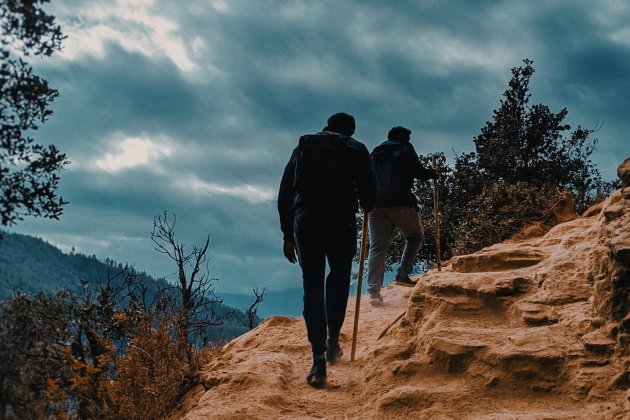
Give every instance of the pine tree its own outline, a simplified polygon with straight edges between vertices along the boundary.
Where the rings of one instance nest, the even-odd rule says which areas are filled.
[[[0,224],[7,226],[15,223],[25,216],[36,216],[48,218],[58,218],[67,202],[57,195],[59,178],[58,174],[68,162],[65,155],[53,145],[46,146],[37,143],[28,133],[36,129],[51,116],[50,104],[58,95],[58,91],[51,88],[46,80],[34,74],[31,65],[16,55],[27,57],[47,57],[60,49],[63,36],[53,17],[42,10],[42,5],[49,0],[5,0],[0,3],[0,26],[2,33],[0,50]]]
[[[571,127],[564,122],[569,111],[565,107],[555,114],[548,106],[543,104],[530,105],[530,79],[534,73],[533,60],[524,59],[524,66],[513,68],[509,87],[504,93],[499,108],[493,111],[493,122],[487,122],[478,136],[474,138],[478,169],[483,177],[482,186],[489,186],[496,182],[504,182],[511,184],[522,182],[538,187],[552,186],[559,189],[569,188],[575,197],[578,210],[584,210],[591,201],[602,183],[600,173],[590,159],[598,140],[588,138],[596,129],[591,130],[580,127],[569,133]]]

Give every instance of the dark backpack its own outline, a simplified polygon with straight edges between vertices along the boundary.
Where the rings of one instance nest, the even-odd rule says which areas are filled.
[[[390,192],[404,190],[407,183],[406,181],[409,177],[403,156],[409,147],[403,144],[387,147],[380,147],[375,150],[372,155],[377,183],[377,188],[380,194],[385,195]]]
[[[298,147],[298,153],[295,168],[294,188],[301,198],[307,202],[323,207],[328,207],[332,205],[338,205],[349,198],[350,178],[348,163],[348,137],[332,133],[328,134],[309,135],[301,137]]]

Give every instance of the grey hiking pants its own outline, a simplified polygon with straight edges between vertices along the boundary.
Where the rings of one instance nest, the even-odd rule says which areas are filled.
[[[384,270],[384,264],[389,246],[394,234],[395,228],[399,228],[406,241],[399,268],[397,270],[397,277],[408,276],[411,271],[416,257],[424,239],[424,234],[419,214],[415,207],[406,206],[402,207],[386,207],[376,208],[370,213],[368,218],[370,246],[368,260],[368,292],[372,294],[380,292],[383,284]]]

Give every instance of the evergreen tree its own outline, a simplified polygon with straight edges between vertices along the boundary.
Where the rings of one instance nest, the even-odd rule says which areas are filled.
[[[0,27],[2,35],[0,46],[0,223],[5,226],[13,224],[25,216],[37,216],[56,219],[61,215],[65,201],[57,195],[59,173],[67,163],[66,156],[53,145],[46,146],[36,143],[27,132],[37,129],[51,114],[50,105],[59,92],[51,88],[46,80],[34,74],[31,65],[15,54],[27,57],[46,57],[59,50],[63,37],[60,27],[55,24],[54,17],[45,13],[41,6],[49,0],[3,0],[0,4]]]
[[[581,212],[608,194],[616,185],[602,181],[600,174],[590,158],[598,140],[589,138],[594,131],[579,126],[573,131],[564,121],[568,113],[566,107],[555,113],[545,104],[531,105],[530,80],[534,73],[533,60],[525,59],[522,66],[511,69],[512,77],[498,109],[494,110],[492,121],[487,123],[473,140],[477,151],[456,156],[453,169],[447,165],[444,155],[437,155],[442,174],[439,183],[441,202],[441,246],[443,259],[459,254],[472,252],[509,238],[526,226],[535,222],[542,223],[541,229],[550,227],[542,220],[551,207],[562,199],[561,190],[569,189],[574,197],[577,211]],[[433,211],[433,183],[416,183],[415,191],[420,203],[420,215],[424,224],[425,242],[416,260],[417,268],[422,271],[435,262],[435,227]],[[399,262],[405,240],[398,234],[394,237],[386,262],[386,268],[391,269]],[[430,156],[419,156],[424,167],[430,166]]]
[[[578,211],[583,211],[591,203],[603,184],[599,172],[590,159],[598,140],[588,138],[595,131],[579,127],[570,133],[571,126],[563,122],[569,112],[565,107],[555,114],[548,106],[543,104],[530,105],[530,80],[534,72],[533,61],[525,58],[523,66],[511,69],[512,76],[508,88],[504,93],[499,108],[493,111],[493,122],[487,122],[478,136],[474,138],[478,170],[483,176],[477,192],[497,182],[512,184],[522,182],[541,188],[552,186],[560,189],[569,188],[575,197]]]

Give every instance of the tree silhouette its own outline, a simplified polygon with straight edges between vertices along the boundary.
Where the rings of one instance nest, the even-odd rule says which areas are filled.
[[[186,251],[186,245],[177,239],[175,234],[176,216],[169,217],[166,211],[161,215],[155,216],[151,236],[157,251],[168,256],[176,264],[178,281],[174,287],[165,290],[172,310],[177,316],[177,334],[186,345],[190,360],[192,359],[195,346],[209,343],[208,331],[213,327],[219,326],[236,313],[234,309],[220,315],[217,310],[224,301],[214,293],[214,283],[217,279],[210,277],[208,266],[209,262],[207,253],[211,237],[207,236],[204,244],[200,247],[194,246],[190,251]]]
[[[256,325],[257,317],[257,311],[259,306],[267,295],[267,291],[266,286],[259,290],[259,286],[253,289],[254,299],[248,308],[246,313],[248,320],[248,327],[251,331]]]
[[[29,136],[29,131],[37,130],[51,115],[50,104],[58,95],[58,91],[49,87],[48,82],[35,74],[31,66],[22,57],[47,57],[60,49],[63,38],[60,27],[55,23],[54,17],[45,13],[41,6],[49,0],[3,0],[0,4],[0,24],[2,35],[0,50],[0,222],[4,226],[14,224],[25,216],[31,216],[57,219],[61,214],[66,201],[57,196],[59,178],[58,174],[68,163],[66,156],[53,145],[46,146],[37,143]]]
[[[589,137],[602,126],[587,130],[579,126],[573,131],[564,121],[568,113],[566,107],[555,113],[545,104],[530,105],[530,79],[534,73],[533,60],[525,59],[522,66],[511,69],[511,78],[498,108],[493,111],[492,121],[486,122],[474,140],[476,152],[456,154],[453,168],[449,167],[443,154],[436,154],[442,176],[439,183],[441,202],[441,240],[442,258],[447,259],[454,255],[472,252],[509,238],[526,226],[536,223],[541,223],[540,229],[549,228],[552,222],[544,220],[550,209],[563,200],[562,190],[569,189],[573,195],[577,211],[581,212],[608,194],[616,185],[611,182],[603,182],[598,170],[590,159],[598,140]],[[420,214],[424,226],[425,242],[416,259],[416,267],[423,271],[435,262],[435,225],[433,215],[433,185],[426,182],[416,182],[415,191],[420,203]],[[386,269],[391,270],[399,262],[405,240],[398,232],[393,239],[386,261]],[[419,156],[421,164],[426,167],[430,166],[430,156]]]
[[[602,182],[600,173],[590,159],[598,139],[589,139],[590,135],[599,128],[586,129],[579,126],[573,132],[567,133],[572,128],[564,122],[568,112],[567,107],[554,114],[547,105],[539,104],[530,105],[530,80],[534,72],[533,61],[525,58],[524,65],[511,70],[512,75],[508,88],[504,93],[499,108],[493,111],[493,121],[485,124],[479,135],[474,138],[478,168],[484,177],[479,190],[496,182],[504,182],[510,184],[522,182],[538,187],[553,186],[559,189],[570,188],[575,198],[578,210],[583,211],[592,200]]]

